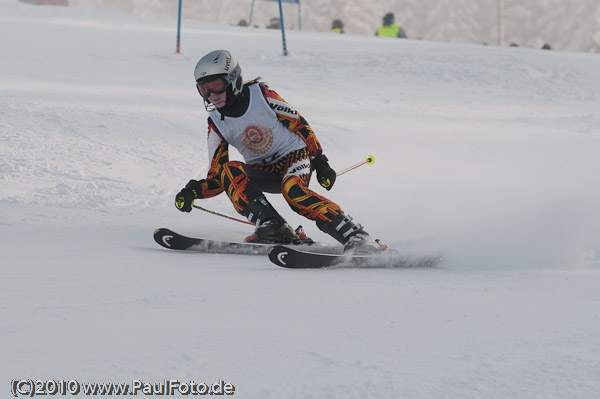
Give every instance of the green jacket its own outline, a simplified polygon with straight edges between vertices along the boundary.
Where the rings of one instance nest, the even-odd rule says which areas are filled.
[[[380,26],[376,33],[377,36],[390,37],[400,37],[405,39],[406,35],[400,25],[399,25],[395,23],[394,24],[388,25],[384,25]]]

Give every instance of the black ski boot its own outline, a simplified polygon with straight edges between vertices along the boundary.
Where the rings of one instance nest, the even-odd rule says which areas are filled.
[[[245,242],[256,243],[299,244],[301,240],[296,233],[278,213],[267,200],[263,194],[250,202],[243,211],[249,221],[256,224],[256,229],[253,235],[246,237]]]
[[[318,228],[331,236],[339,242],[344,245],[344,252],[351,252],[355,254],[369,254],[381,252],[388,249],[387,245],[380,243],[379,240],[374,240],[364,229],[359,223],[354,223],[351,217],[341,213],[330,222],[317,221]]]

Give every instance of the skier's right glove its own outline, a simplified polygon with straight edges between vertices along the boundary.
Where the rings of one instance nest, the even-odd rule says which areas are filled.
[[[186,186],[176,195],[175,200],[175,205],[177,209],[183,212],[191,212],[194,200],[195,199],[199,198],[199,193],[201,189],[200,182],[195,180],[190,180]]]
[[[192,210],[193,202],[195,198],[193,193],[191,189],[184,188],[176,195],[175,200],[175,205],[177,209],[183,212],[189,212]]]

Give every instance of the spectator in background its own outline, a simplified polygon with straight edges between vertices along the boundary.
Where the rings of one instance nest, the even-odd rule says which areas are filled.
[[[376,32],[376,36],[393,37],[403,38],[407,38],[406,32],[404,30],[400,25],[395,23],[394,13],[388,12],[383,18],[382,24]]]
[[[332,22],[332,27],[331,32],[334,33],[345,33],[343,29],[343,22],[339,19],[337,19]]]

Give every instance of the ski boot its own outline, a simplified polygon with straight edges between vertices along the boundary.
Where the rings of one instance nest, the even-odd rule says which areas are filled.
[[[307,236],[302,226],[300,225],[295,231],[296,234],[300,240],[300,243],[310,245],[315,244],[315,241],[311,239],[311,238]]]
[[[256,229],[253,235],[246,237],[245,242],[252,243],[294,244],[301,243],[301,240],[296,233],[282,217],[277,212],[267,200],[263,194],[257,198],[249,202],[243,212],[249,221],[256,224]]]
[[[351,217],[341,213],[330,222],[317,221],[317,226],[323,231],[331,236],[339,242],[344,245],[344,253],[363,254],[372,254],[382,252],[388,249],[387,245],[383,244],[378,240],[373,239],[364,229],[359,223],[354,223]]]
[[[390,248],[384,244],[378,239],[373,239],[370,235],[366,234],[359,234],[352,235],[349,239],[344,245],[344,253],[351,252],[355,254],[372,254],[382,252],[387,250]]]

